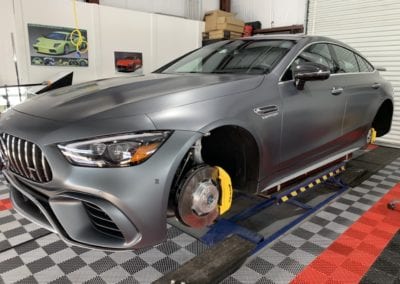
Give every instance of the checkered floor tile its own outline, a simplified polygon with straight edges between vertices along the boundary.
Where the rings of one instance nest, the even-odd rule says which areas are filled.
[[[387,208],[387,204],[392,200],[400,198],[400,184],[398,184],[387,193],[341,235],[320,255],[304,270],[296,277],[293,283],[331,283],[336,282],[359,283],[362,278],[390,240],[400,227],[400,213]],[[385,281],[383,277],[378,283],[393,283]]]
[[[307,219],[292,230],[267,247],[245,265],[222,282],[225,283],[289,283],[303,268],[309,264],[365,212],[378,200],[393,187],[400,182],[400,158],[393,162],[364,182],[360,185],[350,190],[326,206],[316,214]]]
[[[9,197],[8,186],[3,176],[3,175],[0,174],[0,200],[5,199]]]
[[[139,250],[135,252],[106,252],[86,249],[68,245],[60,239],[57,235],[52,233],[28,242],[23,243],[0,253],[0,282],[11,283],[130,283],[150,283],[156,280],[166,273],[176,268],[204,251],[207,247],[190,236],[169,225],[167,241],[155,247]]]
[[[11,210],[4,210],[0,211],[0,253],[6,250],[45,235],[51,233],[46,230],[27,220],[20,215],[15,212],[12,208]]]

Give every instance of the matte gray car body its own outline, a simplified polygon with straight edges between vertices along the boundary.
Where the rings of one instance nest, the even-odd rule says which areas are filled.
[[[156,244],[164,240],[166,235],[166,215],[171,186],[176,172],[183,158],[195,142],[215,129],[233,126],[244,130],[254,139],[259,162],[255,159],[257,175],[256,185],[252,192],[262,191],[329,160],[364,146],[366,142],[366,135],[383,104],[392,104],[392,87],[380,76],[379,71],[332,74],[328,80],[307,82],[304,90],[297,90],[292,80],[283,80],[282,76],[293,61],[306,47],[317,42],[337,44],[353,50],[339,42],[327,38],[300,36],[251,37],[247,40],[283,39],[293,41],[294,45],[268,74],[168,74],[156,73],[139,77],[114,79],[91,82],[58,90],[38,96],[2,114],[0,122],[1,132],[34,143],[40,148],[50,165],[53,177],[48,183],[38,183],[23,177],[8,169],[3,171],[11,186],[11,195],[15,208],[26,217],[59,234],[65,241],[86,247],[118,250],[144,247]],[[72,166],[57,147],[59,143],[123,133],[132,133],[153,130],[172,130],[172,134],[149,160],[135,166],[119,168],[99,168]],[[88,201],[108,214],[124,235],[124,240],[113,238],[94,229],[81,201]],[[332,95],[331,90],[340,87],[344,91],[339,95]],[[260,114],[264,107],[270,107],[272,112],[266,115]]]

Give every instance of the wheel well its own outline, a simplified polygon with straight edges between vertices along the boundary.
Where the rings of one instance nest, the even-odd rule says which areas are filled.
[[[372,123],[372,127],[377,131],[377,136],[380,137],[388,133],[390,129],[392,120],[393,110],[393,105],[392,103],[389,99],[384,101],[377,112],[374,119]]]
[[[246,130],[237,126],[224,126],[212,130],[209,135],[202,138],[202,149],[201,154],[205,163],[214,166],[219,166],[226,170],[232,179],[233,187],[238,190],[251,193],[255,193],[257,189],[259,170],[259,152],[257,144],[253,136]]]

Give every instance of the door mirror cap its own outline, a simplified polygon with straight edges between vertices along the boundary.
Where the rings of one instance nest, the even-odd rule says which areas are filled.
[[[296,66],[294,70],[294,74],[295,85],[298,90],[303,90],[304,88],[305,82],[310,81],[327,80],[330,76],[330,72],[329,68],[324,65],[317,63],[308,62],[304,62]]]
[[[384,67],[382,66],[381,66],[376,66],[376,70],[379,71],[383,71],[384,72],[388,70]]]

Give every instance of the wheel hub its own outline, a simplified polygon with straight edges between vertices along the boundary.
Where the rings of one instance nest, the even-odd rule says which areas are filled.
[[[180,188],[177,198],[177,210],[178,216],[183,223],[191,227],[200,228],[211,225],[219,215],[218,202],[220,193],[219,193],[217,177],[219,176],[216,168],[208,166],[203,166],[192,170],[187,174]]]
[[[201,216],[207,214],[216,209],[218,202],[219,193],[217,188],[210,179],[200,183],[197,188],[192,195],[193,199],[192,204],[192,209],[197,215]]]

